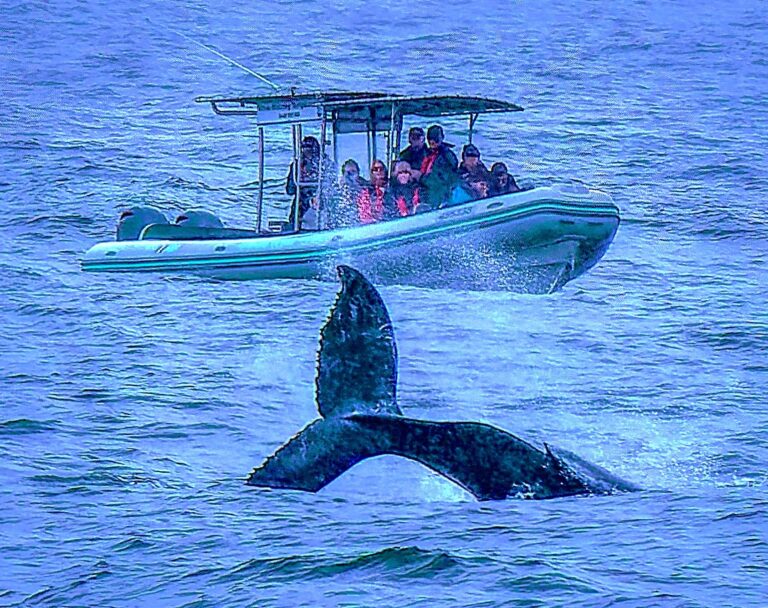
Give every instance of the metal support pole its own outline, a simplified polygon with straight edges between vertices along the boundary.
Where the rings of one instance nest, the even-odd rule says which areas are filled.
[[[257,232],[261,233],[262,227],[263,190],[264,188],[264,128],[259,126],[258,131],[258,174],[259,186],[257,212]]]
[[[300,197],[301,195],[300,175],[301,153],[301,134],[300,125],[294,124],[292,127],[294,162],[294,180],[296,187],[295,197],[293,202],[294,208],[294,223],[293,228],[294,232],[298,232],[299,228]]]
[[[372,157],[372,153],[370,120],[368,124],[367,139],[367,168],[370,172],[370,168],[373,161]],[[371,177],[369,172],[369,179]]]
[[[474,125],[479,115],[478,113],[470,113],[469,118],[469,144],[473,143],[473,133]]]
[[[318,167],[317,198],[317,208],[316,212],[317,218],[317,229],[322,231],[323,227],[322,220],[325,206],[325,194],[322,188],[324,171],[330,169],[330,167],[325,168],[324,164],[326,141],[326,123],[325,114],[324,112],[320,130],[320,157],[318,160]]]
[[[402,117],[399,117],[397,121],[397,128],[395,145],[395,149],[394,151],[396,156],[398,155],[401,148],[402,121]]]
[[[336,122],[337,122],[337,111],[334,110],[332,114],[332,135],[333,155],[333,159],[336,164],[339,165],[341,161],[339,160],[338,153],[338,142]]]
[[[387,165],[388,171],[391,170],[393,160],[397,155],[397,151],[394,146],[395,134],[396,110],[396,105],[393,101],[391,108],[390,126],[387,150]]]
[[[378,158],[377,150],[376,133],[376,120],[375,109],[371,107],[371,122],[370,120],[371,128],[371,136],[372,156],[371,163]]]

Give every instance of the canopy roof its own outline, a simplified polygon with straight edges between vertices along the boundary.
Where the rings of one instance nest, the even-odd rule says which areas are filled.
[[[362,132],[373,128],[378,131],[389,130],[392,119],[398,120],[404,116],[412,115],[428,118],[486,113],[523,111],[522,107],[509,102],[480,97],[452,95],[448,96],[408,96],[395,94],[362,92],[320,92],[305,94],[226,98],[198,97],[196,102],[209,103],[217,114],[230,115],[255,115],[259,124],[288,124],[296,122],[307,122],[320,120],[324,116],[335,124],[337,132]]]

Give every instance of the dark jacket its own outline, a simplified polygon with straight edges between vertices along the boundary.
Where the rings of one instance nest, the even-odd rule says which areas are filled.
[[[422,174],[420,182],[423,189],[421,204],[430,209],[435,209],[447,202],[453,190],[459,180],[458,173],[458,159],[448,145],[442,143],[437,149],[428,153],[423,162],[421,168]]]
[[[508,174],[508,178],[506,187],[502,187],[496,176],[491,176],[489,183],[489,196],[493,196],[517,192],[521,191],[521,189],[516,182],[514,178],[511,174]]]
[[[318,168],[317,160],[305,159],[302,163],[299,178],[301,185],[301,198],[299,206],[299,220],[300,224],[304,215],[310,206],[311,200],[315,197],[317,192]],[[294,162],[291,162],[286,180],[286,185],[285,190],[287,195],[294,196],[297,189],[294,174]],[[292,206],[289,218],[289,223],[294,223],[295,215],[295,206]]]
[[[422,163],[428,152],[428,148],[424,146],[418,151],[409,146],[402,150],[399,155],[399,160],[405,161],[409,163],[412,169],[416,170],[420,170]]]
[[[490,183],[491,176],[490,172],[485,165],[480,160],[473,170],[471,170],[462,161],[458,169],[459,176],[463,181],[468,182],[474,180],[479,180],[481,179]]]
[[[311,205],[312,199],[318,196],[317,188],[319,164],[317,158],[306,158],[302,163],[299,179],[301,186],[301,198],[299,206],[299,224],[301,225],[302,218]],[[336,174],[335,165],[328,156],[323,155],[323,177],[321,187],[323,191],[323,198],[332,198],[335,194],[336,186],[330,177]],[[292,197],[296,194],[296,185],[294,177],[294,163],[291,162],[286,180],[285,192]],[[288,221],[293,224],[295,217],[295,205],[292,205]]]

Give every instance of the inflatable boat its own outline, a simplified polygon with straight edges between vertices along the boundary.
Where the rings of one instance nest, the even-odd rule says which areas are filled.
[[[378,283],[474,289],[501,289],[535,293],[553,292],[597,263],[611,244],[620,222],[619,211],[609,194],[575,182],[541,187],[469,201],[395,219],[339,228],[307,229],[296,220],[269,221],[265,230],[262,220],[262,193],[260,189],[257,230],[226,228],[218,218],[204,213],[186,213],[170,224],[158,210],[143,208],[128,210],[122,216],[117,240],[96,244],[83,256],[82,269],[91,272],[190,273],[223,280],[280,279],[335,279],[334,267],[341,262],[356,268]],[[269,98],[206,99],[218,114],[249,114],[259,117],[260,168],[263,164],[263,125],[292,122],[295,160],[301,161],[301,124],[321,120],[321,142],[326,143],[326,129],[330,127],[335,162],[338,135],[364,128],[368,135],[369,157],[377,158],[375,143],[376,128],[388,129],[386,157],[388,166],[398,150],[403,115],[444,116],[461,112],[470,114],[470,142],[473,123],[481,112],[521,110],[512,104],[479,98],[411,98],[360,93]],[[302,184],[297,178],[294,205],[300,200]],[[374,117],[385,117],[380,126]]]

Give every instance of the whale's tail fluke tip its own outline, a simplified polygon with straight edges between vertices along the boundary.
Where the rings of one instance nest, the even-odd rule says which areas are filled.
[[[378,291],[360,272],[348,266],[338,265],[337,270],[341,283],[341,288],[320,335],[316,381],[316,397],[319,413],[323,417],[359,412],[401,414],[396,399],[397,365],[397,351],[394,334],[388,311]]]

